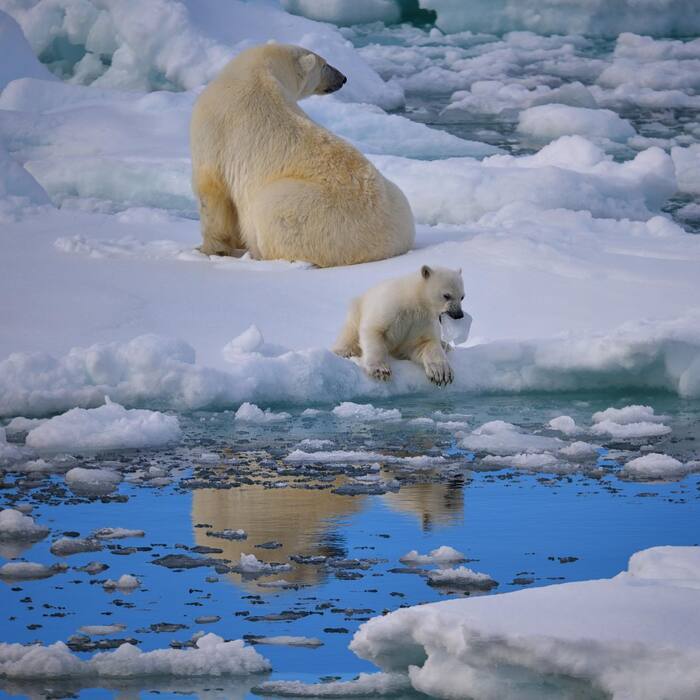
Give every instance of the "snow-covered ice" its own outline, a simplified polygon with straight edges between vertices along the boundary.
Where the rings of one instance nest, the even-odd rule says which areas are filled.
[[[266,423],[284,421],[290,418],[290,414],[285,412],[280,412],[276,413],[267,409],[263,411],[256,405],[245,401],[238,409],[235,414],[235,420],[240,422],[261,423]]]
[[[461,439],[460,445],[472,450],[488,452],[499,455],[508,455],[516,452],[529,453],[535,453],[558,449],[564,446],[564,442],[558,438],[526,433],[519,427],[507,422],[496,420],[483,424]]]
[[[103,587],[108,590],[117,590],[121,592],[130,592],[140,587],[140,581],[134,576],[130,574],[123,574],[116,580],[108,579],[103,583]]]
[[[48,528],[36,522],[32,516],[11,508],[8,508],[0,510],[0,540],[26,540],[30,541],[43,539],[49,532]]]
[[[411,550],[400,558],[400,562],[418,565],[435,564],[446,564],[460,562],[464,561],[466,557],[463,553],[447,545],[443,545],[431,551],[429,554],[420,554],[415,550]]]
[[[56,451],[73,449],[82,450],[106,450],[157,447],[177,441],[180,435],[178,418],[155,411],[136,409],[126,409],[122,406],[107,399],[106,403],[98,408],[88,409],[76,408],[48,420],[30,431],[27,436],[26,444],[36,449]]]
[[[109,493],[115,489],[122,480],[122,475],[111,469],[91,469],[80,467],[75,467],[66,472],[65,479],[67,484],[75,493],[94,494],[100,495]]]
[[[97,653],[86,661],[72,653],[64,643],[58,642],[47,646],[0,643],[0,677],[16,679],[23,678],[67,678],[76,677],[127,678],[164,675],[176,677],[241,675],[253,673],[261,673],[270,669],[270,663],[251,647],[245,646],[242,640],[225,641],[220,637],[211,633],[199,638],[192,649],[157,649],[145,652],[130,644],[124,644],[113,651]]]
[[[687,466],[682,462],[666,454],[652,452],[626,462],[623,469],[624,473],[634,478],[648,479],[649,478],[678,478],[683,476],[692,470],[692,466]]]
[[[616,700],[657,700],[662,697],[692,698],[699,686],[700,632],[695,620],[700,594],[698,547],[660,547],[639,552],[630,559],[628,570],[613,578],[555,585],[477,598],[459,599],[402,609],[363,624],[351,642],[351,650],[388,672],[405,673],[414,689],[438,697],[513,698],[541,698],[542,687],[551,687],[551,698],[566,695],[586,696],[596,690]]]
[[[384,409],[375,407],[370,404],[359,404],[351,402],[343,402],[332,409],[332,414],[340,419],[366,421],[401,420],[401,412],[397,409]]]

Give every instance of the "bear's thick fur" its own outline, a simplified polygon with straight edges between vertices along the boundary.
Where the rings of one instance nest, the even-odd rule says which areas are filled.
[[[453,373],[446,356],[447,345],[441,341],[440,314],[447,314],[456,320],[464,317],[461,305],[464,293],[461,271],[440,267],[429,267],[424,265],[419,272],[382,282],[352,301],[347,319],[334,348],[335,353],[344,357],[361,357],[364,368],[371,377],[387,381],[391,375],[388,358],[407,359],[422,365],[428,378],[438,386],[452,383]]]
[[[305,260],[322,267],[353,264],[387,258],[407,252],[413,244],[415,235],[413,218],[406,198],[395,185],[383,177],[359,151],[314,122],[297,105],[298,100],[313,94],[324,94],[340,89],[346,78],[321,57],[305,49],[291,45],[269,44],[246,50],[231,61],[196,100],[191,123],[191,142],[194,189],[199,199],[203,241],[200,250],[207,254],[231,255],[244,248],[255,258]]]

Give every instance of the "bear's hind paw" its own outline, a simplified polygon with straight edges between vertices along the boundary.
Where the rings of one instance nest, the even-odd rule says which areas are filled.
[[[367,371],[370,377],[380,381],[386,381],[390,380],[391,376],[391,369],[386,365],[377,365],[368,368]]]

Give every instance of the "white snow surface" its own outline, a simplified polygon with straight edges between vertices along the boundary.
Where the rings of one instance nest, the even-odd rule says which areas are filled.
[[[585,38],[513,32],[500,38],[421,33],[407,25],[385,30],[408,38],[409,47],[370,44],[356,51],[335,27],[288,14],[274,3],[159,0],[116,4],[98,0],[0,0],[0,5],[22,28],[29,44],[65,82],[54,79],[30,60],[13,22],[3,19],[15,51],[0,100],[0,292],[14,301],[0,310],[0,378],[0,416],[29,418],[100,406],[107,394],[126,408],[188,409],[352,401],[438,390],[413,363],[394,362],[392,383],[373,383],[356,364],[329,353],[350,299],[384,278],[417,270],[422,263],[462,266],[473,323],[470,344],[449,355],[457,379],[447,391],[500,392],[617,389],[665,389],[687,397],[700,397],[699,237],[688,235],[660,211],[665,201],[679,190],[692,193],[700,187],[697,147],[678,142],[670,155],[652,142],[635,145],[637,157],[619,162],[582,134],[561,136],[533,155],[511,156],[381,110],[399,104],[403,89],[467,91],[472,97],[527,108],[565,106],[597,113],[640,101],[698,108],[700,42],[620,34],[610,61],[579,56],[588,46]],[[269,38],[303,44],[320,52],[350,77],[338,95],[315,97],[301,104],[316,121],[354,142],[405,191],[418,223],[417,248],[404,256],[368,265],[318,270],[303,264],[242,258],[210,259],[196,251],[200,234],[191,187],[187,125],[196,92],[237,50]],[[577,11],[547,6],[537,22],[578,16]],[[23,452],[0,437],[0,461],[18,461]],[[664,0],[664,22],[676,22],[680,0]],[[510,84],[507,76],[532,68],[533,81]],[[398,78],[388,85],[379,76],[390,63]],[[78,60],[59,53],[67,43],[77,47]],[[445,0],[437,14],[442,15],[462,12]],[[610,21],[615,13],[601,6],[596,22]],[[559,69],[563,85],[544,78]],[[486,24],[493,13],[476,3]]]
[[[168,648],[144,652],[130,644],[124,644],[113,651],[97,653],[85,661],[71,652],[63,642],[57,642],[47,646],[0,643],[0,677],[15,679],[41,679],[87,677],[110,678],[131,678],[149,676],[197,677],[252,674],[270,670],[270,663],[251,647],[245,646],[243,640],[225,641],[213,633],[199,637],[194,648],[176,650]]]
[[[97,408],[90,409],[74,408],[43,423],[29,432],[26,441],[27,445],[36,449],[57,451],[76,449],[99,450],[157,447],[177,441],[181,435],[177,417],[166,415],[160,412],[140,409],[126,409],[122,406],[107,399],[107,403]]]
[[[613,578],[555,585],[483,597],[453,600],[401,609],[363,624],[353,638],[350,649],[387,672],[408,674],[412,688],[439,698],[472,697],[478,700],[533,700],[545,697],[586,697],[596,689],[614,700],[658,700],[662,698],[694,698],[700,685],[700,627],[697,623],[700,598],[700,550],[696,547],[658,547],[639,552],[630,559],[628,570]],[[542,687],[551,687],[551,695],[542,696]]]

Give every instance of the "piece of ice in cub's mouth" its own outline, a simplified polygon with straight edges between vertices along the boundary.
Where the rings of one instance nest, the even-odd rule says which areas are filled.
[[[468,338],[472,321],[472,317],[465,312],[463,318],[459,319],[454,319],[445,313],[440,315],[441,331],[442,340],[457,345],[464,343]]]

